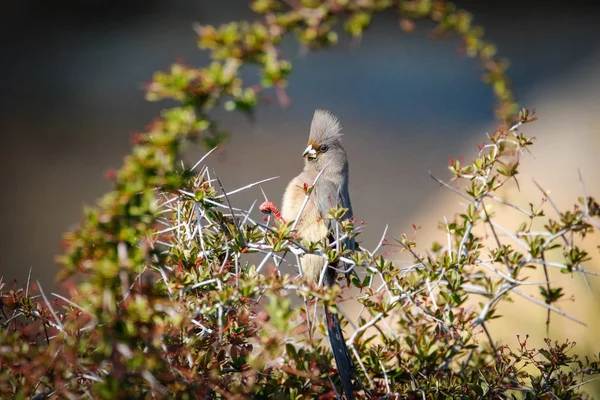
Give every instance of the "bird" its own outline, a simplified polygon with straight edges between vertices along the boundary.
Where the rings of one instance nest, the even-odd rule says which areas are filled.
[[[341,125],[337,117],[325,110],[316,110],[311,123],[308,144],[302,155],[304,159],[304,168],[301,173],[290,181],[284,193],[282,204],[281,217],[286,221],[296,221],[296,231],[302,240],[310,242],[326,241],[330,243],[335,240],[334,236],[336,220],[325,218],[331,209],[340,206],[346,210],[341,220],[352,219],[353,213],[349,193],[349,169],[346,151],[341,142]],[[330,342],[346,398],[350,400],[354,399],[352,380],[354,367],[340,324],[338,314],[325,305],[325,314]],[[324,268],[327,264],[327,269],[323,275],[322,283],[330,287],[336,283],[338,263],[330,264],[321,256],[313,254],[303,254],[300,260],[303,275],[308,279],[319,283]],[[348,249],[354,250],[354,239],[345,239],[342,244]],[[308,192],[309,200],[302,210]]]

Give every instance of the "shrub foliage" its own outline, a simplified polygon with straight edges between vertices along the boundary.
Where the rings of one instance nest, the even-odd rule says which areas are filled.
[[[339,385],[317,305],[350,302],[361,312],[341,316],[362,387],[356,396],[378,398],[583,398],[580,386],[600,372],[598,358],[581,360],[572,352],[573,343],[547,340],[545,348],[532,349],[523,338],[518,348],[498,347],[487,328],[500,303],[521,295],[551,312],[575,320],[555,305],[564,293],[553,269],[568,274],[592,274],[583,267],[591,258],[579,243],[600,227],[600,205],[585,194],[571,210],[556,210],[556,218],[546,217],[543,206],[524,209],[503,200],[497,192],[519,173],[519,158],[534,142],[521,129],[536,118],[525,109],[512,119],[516,107],[504,73],[506,63],[495,59],[495,47],[482,39],[482,29],[471,26],[471,15],[443,1],[367,1],[255,0],[251,7],[262,16],[256,22],[198,27],[200,47],[210,49],[214,62],[204,69],[175,64],[168,72],[157,73],[148,89],[148,99],[176,99],[181,105],[165,111],[146,133],[135,136],[133,149],[120,170],[110,173],[115,189],[86,211],[79,228],[65,236],[60,278],[69,289],[69,297],[47,292],[28,281],[23,288],[0,283],[0,391],[2,397],[29,398],[336,398]],[[388,238],[385,232],[376,248],[341,253],[334,244],[298,242],[293,226],[259,214],[257,205],[235,204],[235,193],[263,182],[228,191],[207,166],[209,156],[190,167],[178,163],[184,145],[197,139],[210,148],[224,138],[207,114],[217,105],[249,113],[272,86],[282,101],[291,63],[280,58],[278,46],[283,34],[292,33],[310,49],[335,44],[339,19],[350,36],[361,36],[375,13],[394,8],[399,13],[402,28],[410,31],[416,18],[432,19],[437,35],[453,31],[462,37],[467,55],[481,58],[486,77],[498,98],[498,114],[505,123],[481,145],[478,157],[468,163],[450,160],[451,183],[434,178],[468,204],[454,219],[442,222],[448,241],[419,252],[412,237]],[[355,291],[321,287],[287,272],[298,269],[298,255],[308,251],[332,260],[342,259],[359,273],[349,283]],[[494,216],[494,207],[513,207],[523,214],[523,224],[515,231],[508,231]],[[258,64],[261,76],[260,85],[245,85],[238,74],[244,64]],[[336,231],[337,241],[349,236],[359,239],[363,226],[344,220]],[[406,253],[411,262],[405,265],[388,260],[383,251],[392,248]],[[542,269],[547,279],[535,283],[527,277],[529,269]],[[521,289],[527,284],[540,287],[536,298]],[[343,210],[332,209],[328,217],[336,221]],[[532,232],[531,225],[542,220],[543,229]],[[562,258],[562,262],[546,261],[549,256]]]

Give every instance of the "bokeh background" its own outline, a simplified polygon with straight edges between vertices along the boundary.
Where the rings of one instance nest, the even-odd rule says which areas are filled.
[[[91,204],[111,186],[103,176],[106,170],[119,167],[130,148],[130,133],[142,130],[168,103],[146,103],[143,88],[156,70],[163,70],[178,58],[198,67],[208,63],[207,55],[197,49],[193,23],[212,24],[255,18],[245,1],[157,0],[23,0],[3,4],[0,19],[0,133],[1,222],[0,276],[25,282],[29,268],[43,284],[52,286],[61,235],[79,221],[83,204]],[[209,161],[227,188],[233,188],[271,176],[282,177],[263,186],[270,199],[279,201],[286,182],[300,170],[310,119],[315,108],[328,108],[342,120],[351,167],[351,190],[355,214],[367,224],[363,245],[374,247],[387,223],[391,238],[412,230],[411,224],[421,226],[416,239],[424,244],[443,237],[436,222],[461,210],[460,198],[442,188],[429,178],[429,170],[446,180],[448,157],[473,157],[485,133],[495,129],[491,89],[481,82],[478,63],[461,55],[457,39],[430,40],[424,23],[411,35],[401,32],[394,14],[376,16],[373,26],[359,43],[345,39],[331,51],[306,54],[290,39],[283,46],[294,67],[288,92],[293,102],[287,109],[275,104],[261,106],[253,120],[223,112],[217,114],[222,127],[231,133],[229,144]],[[501,55],[511,59],[510,75],[520,105],[536,109],[541,119],[526,130],[538,139],[531,155],[525,157],[520,191],[514,186],[507,189],[504,197],[519,204],[539,203],[541,195],[532,184],[533,177],[549,191],[562,209],[571,206],[582,193],[577,170],[581,170],[589,194],[600,196],[600,6],[597,1],[540,1],[458,1],[459,5],[474,13],[476,23],[485,26],[487,38],[497,44]],[[579,277],[564,277],[576,298],[566,300],[559,305],[589,324],[587,329],[554,315],[550,335],[575,339],[591,353],[599,353],[598,295],[588,290]],[[494,328],[506,343],[512,343],[517,335],[545,336],[545,310],[530,303],[518,302],[502,311],[511,316]],[[501,209],[498,216],[508,228],[518,226],[518,215]],[[262,194],[256,189],[233,199],[241,206],[247,206]],[[597,259],[598,235],[585,244]],[[205,151],[199,147],[190,149],[189,160],[198,159]],[[590,277],[597,294],[599,278]],[[600,272],[600,266],[588,263],[587,268]]]

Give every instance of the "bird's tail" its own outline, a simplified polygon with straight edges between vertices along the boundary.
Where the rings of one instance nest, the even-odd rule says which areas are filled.
[[[328,306],[325,306],[325,312],[328,334],[331,346],[337,366],[342,383],[344,392],[348,400],[354,400],[352,379],[354,367],[342,332],[339,319],[338,314],[332,313]]]

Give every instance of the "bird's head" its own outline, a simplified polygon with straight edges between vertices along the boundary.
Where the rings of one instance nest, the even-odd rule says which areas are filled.
[[[329,112],[324,110],[316,110],[311,125],[309,140],[307,147],[303,153],[307,167],[315,168],[319,171],[327,165],[327,170],[338,171],[344,168],[347,163],[346,153],[341,142],[341,126],[337,118]]]

